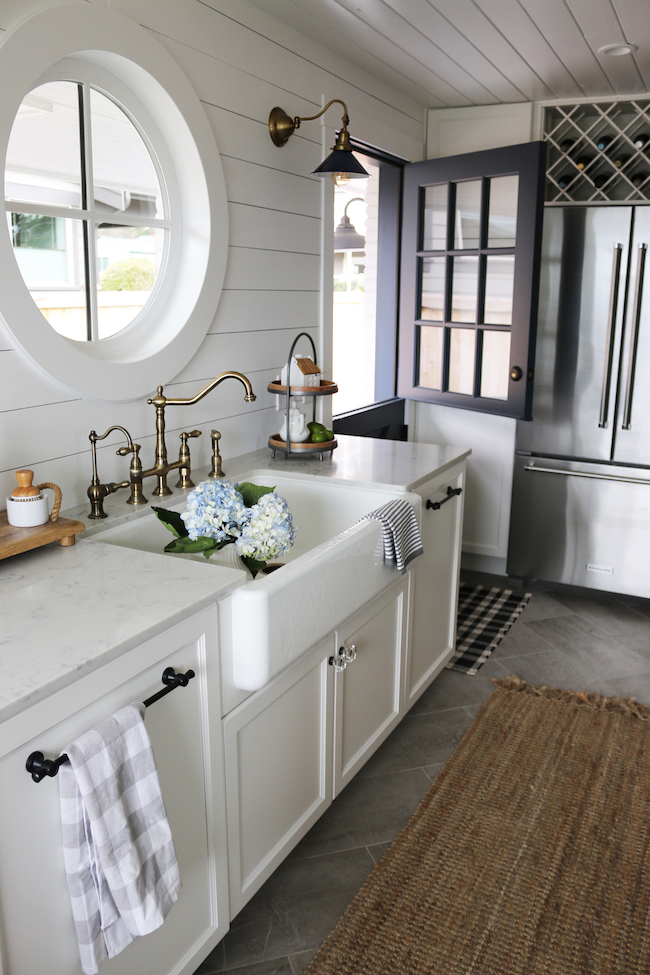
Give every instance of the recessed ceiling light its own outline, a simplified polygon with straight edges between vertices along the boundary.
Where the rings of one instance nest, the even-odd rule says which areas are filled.
[[[609,56],[616,57],[632,54],[638,50],[637,45],[622,43],[610,44],[599,48],[598,53]]]

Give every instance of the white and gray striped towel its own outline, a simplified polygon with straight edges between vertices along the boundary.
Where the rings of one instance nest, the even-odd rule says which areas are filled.
[[[409,563],[424,552],[421,537],[415,513],[409,502],[404,499],[395,499],[383,505],[365,516],[362,520],[376,520],[381,523],[383,531],[384,557],[385,562],[389,564],[395,564],[399,573],[404,574]]]
[[[177,898],[181,885],[177,860],[163,802],[151,744],[144,725],[145,704],[135,703],[126,707],[79,738],[65,749],[70,762],[60,766],[58,773],[62,823],[64,861],[83,973],[94,975],[104,960],[118,954],[137,936],[148,934],[161,925]]]

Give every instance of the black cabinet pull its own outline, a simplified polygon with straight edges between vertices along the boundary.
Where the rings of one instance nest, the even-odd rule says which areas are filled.
[[[26,762],[26,770],[32,775],[32,779],[36,782],[40,782],[43,778],[56,776],[61,765],[69,762],[68,755],[62,754],[57,760],[46,759],[41,751],[34,751],[29,756]],[[189,670],[184,674],[175,672],[172,667],[167,667],[164,671],[161,679],[165,687],[144,701],[144,706],[148,707],[169,693],[177,687],[185,687],[195,675],[194,670]]]
[[[441,501],[433,501],[429,498],[426,502],[426,509],[438,510],[443,505],[456,496],[459,496],[462,492],[462,488],[452,488],[450,485],[447,489],[447,496]]]

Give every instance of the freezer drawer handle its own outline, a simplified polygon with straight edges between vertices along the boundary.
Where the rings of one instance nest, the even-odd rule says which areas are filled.
[[[608,423],[609,404],[614,354],[615,329],[619,296],[620,272],[623,244],[614,244],[612,273],[606,342],[606,356],[604,364],[599,420],[599,428],[606,428]]]
[[[631,330],[624,406],[622,424],[622,430],[629,430],[631,426],[631,418],[639,332],[641,312],[642,296],[646,256],[647,252],[647,244],[641,243],[638,249],[637,271],[635,285],[634,306],[632,316],[633,326]]]
[[[587,472],[557,469],[535,466],[531,464],[524,467],[525,471],[546,473],[602,480],[616,481],[621,482],[650,486],[650,480],[638,478],[623,477],[618,475],[598,474]]]
[[[462,492],[462,488],[453,488],[449,485],[447,489],[447,494],[442,501],[433,501],[429,498],[426,503],[426,509],[439,510],[441,506],[445,504],[455,496],[459,496]]]

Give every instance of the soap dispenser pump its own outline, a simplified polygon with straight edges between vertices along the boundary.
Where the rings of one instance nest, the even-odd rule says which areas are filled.
[[[287,431],[286,414],[280,432],[280,438],[286,442],[300,443],[308,440],[310,436],[310,432],[307,426],[305,417],[301,410],[296,405],[295,399],[291,396],[289,406],[289,436],[287,436]]]

